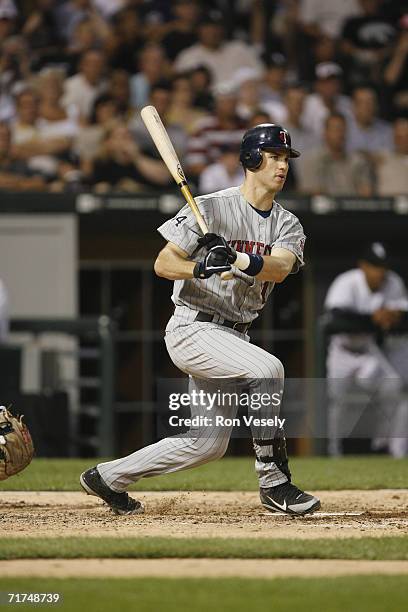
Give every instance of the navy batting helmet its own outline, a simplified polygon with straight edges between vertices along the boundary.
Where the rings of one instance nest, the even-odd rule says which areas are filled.
[[[262,151],[267,150],[287,152],[291,158],[298,158],[301,153],[291,147],[291,138],[289,132],[283,126],[268,123],[264,123],[249,129],[244,135],[241,143],[240,154],[240,160],[243,166],[250,170],[254,170],[260,166],[262,162]]]

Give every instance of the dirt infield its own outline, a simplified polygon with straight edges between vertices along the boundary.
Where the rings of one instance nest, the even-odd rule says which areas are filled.
[[[29,560],[0,561],[0,574],[4,577],[13,577],[17,576],[69,578],[78,577],[95,577],[99,578],[124,577],[209,577],[217,578],[237,576],[247,578],[271,578],[295,576],[309,577],[386,574],[395,575],[408,575],[408,561],[372,561],[304,559],[300,561],[295,559],[253,559],[249,560],[235,559],[165,559],[85,559],[79,560],[37,559],[35,563]]]
[[[134,495],[146,505],[146,514],[127,517],[114,516],[99,499],[75,492],[0,492],[0,518],[3,537],[56,537],[77,535],[94,537],[109,536],[125,537],[132,536],[210,537],[307,538],[330,538],[403,535],[408,533],[408,490],[394,490],[352,491],[318,491],[314,493],[322,500],[322,512],[303,518],[296,518],[264,512],[256,492],[145,492]],[[326,513],[349,513],[345,515],[326,516]]]

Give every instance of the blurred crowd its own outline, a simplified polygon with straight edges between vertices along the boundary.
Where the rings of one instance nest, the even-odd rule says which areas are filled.
[[[303,153],[291,166],[285,191],[302,194],[354,195],[367,196],[408,194],[408,0],[205,0],[0,0],[0,189],[62,192],[97,191],[145,192],[172,188],[172,181],[140,118],[140,108],[152,103],[160,113],[189,178],[201,194],[239,184],[243,179],[237,149],[246,128],[264,122],[282,123],[291,132],[293,145]]]

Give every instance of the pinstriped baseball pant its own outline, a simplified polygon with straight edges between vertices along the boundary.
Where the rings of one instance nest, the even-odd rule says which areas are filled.
[[[176,366],[190,377],[189,389],[214,393],[216,389],[229,391],[231,382],[251,379],[252,392],[259,391],[271,394],[281,392],[283,388],[284,370],[279,359],[260,348],[250,344],[248,336],[214,323],[188,322],[184,325],[174,321],[168,326],[165,341],[170,357]],[[223,456],[229,443],[232,427],[217,427],[213,426],[203,431],[192,428],[185,437],[168,437],[117,460],[98,464],[97,468],[106,484],[115,491],[122,492],[132,483],[142,478],[178,471],[198,466]],[[275,486],[286,481],[286,477],[273,462],[262,462],[255,460],[255,467],[261,487]],[[217,405],[214,412],[229,418],[235,417],[238,405]],[[272,439],[277,429],[266,428],[258,429],[252,432],[254,438]],[[254,445],[257,456],[271,456],[273,452],[270,445],[262,446]],[[262,418],[278,415],[278,407],[266,406],[258,416]],[[191,416],[208,415],[207,406],[191,406]]]

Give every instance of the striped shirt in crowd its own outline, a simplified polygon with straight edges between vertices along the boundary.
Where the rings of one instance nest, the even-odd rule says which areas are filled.
[[[223,127],[216,115],[203,118],[197,122],[197,128],[195,132],[191,137],[189,141],[187,156],[186,160],[188,166],[203,165],[207,165],[218,160],[223,147],[230,147],[236,145],[238,151],[246,126],[238,117],[235,121],[236,127],[227,129]]]

